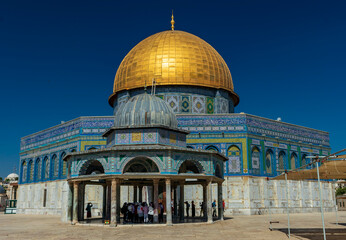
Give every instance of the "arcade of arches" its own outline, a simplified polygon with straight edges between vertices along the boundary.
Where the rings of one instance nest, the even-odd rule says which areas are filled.
[[[212,195],[212,183],[218,184],[217,219],[223,220],[222,187],[223,178],[221,173],[222,169],[218,164],[215,168],[215,176],[208,176],[202,173],[202,167],[197,161],[187,160],[182,163],[179,168],[179,173],[176,175],[161,174],[157,165],[151,159],[143,157],[138,157],[127,163],[122,174],[114,175],[110,175],[104,174],[104,170],[101,163],[96,160],[89,160],[82,166],[78,177],[69,178],[71,194],[73,195],[69,204],[70,210],[70,217],[73,224],[85,222],[84,209],[86,204],[85,197],[88,185],[95,185],[102,189],[103,199],[102,215],[98,220],[109,222],[112,227],[123,222],[120,214],[121,202],[121,187],[132,186],[133,202],[154,202],[154,223],[158,223],[158,207],[160,201],[164,205],[166,224],[171,225],[177,222],[183,222],[187,221],[184,212],[184,185],[203,185],[203,217],[195,219],[199,221],[213,222]],[[143,194],[143,189],[145,189],[146,194]],[[127,202],[131,201],[128,198]]]

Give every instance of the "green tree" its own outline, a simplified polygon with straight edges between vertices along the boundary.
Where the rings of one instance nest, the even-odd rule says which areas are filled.
[[[340,188],[336,189],[336,196],[345,194],[346,192],[346,187],[342,187],[344,188]]]

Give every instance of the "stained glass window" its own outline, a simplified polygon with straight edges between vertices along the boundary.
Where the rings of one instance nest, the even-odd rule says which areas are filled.
[[[45,164],[44,167],[45,168],[44,171],[45,169],[44,174],[44,178],[46,179],[50,178],[49,177],[50,163],[48,159],[49,158],[46,158],[44,164]]]
[[[27,178],[27,163],[25,162],[23,162],[22,169],[22,182],[26,182]]]

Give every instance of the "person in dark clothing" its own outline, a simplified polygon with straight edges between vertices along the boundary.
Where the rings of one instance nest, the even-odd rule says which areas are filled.
[[[123,215],[123,219],[124,223],[128,221],[128,213],[127,215],[128,211],[128,206],[126,201],[123,205],[122,209],[121,207],[121,212]]]
[[[195,205],[193,200],[191,203],[192,217],[195,217]]]
[[[189,205],[188,201],[185,202],[186,206],[186,213],[187,217],[189,217],[189,213],[190,203]]]
[[[163,219],[164,207],[162,203],[160,201],[158,209],[159,224],[161,221],[163,224]]]
[[[90,201],[87,205],[86,209],[87,213],[87,218],[91,218],[91,209],[93,205]]]

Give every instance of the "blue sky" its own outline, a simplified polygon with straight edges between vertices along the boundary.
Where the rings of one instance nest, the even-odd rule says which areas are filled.
[[[112,110],[106,101],[112,92],[113,80],[118,66],[128,51],[140,41],[153,34],[170,28],[170,15],[173,8],[175,13],[176,29],[186,31],[196,35],[207,41],[221,54],[229,66],[233,77],[235,91],[240,95],[240,102],[235,112],[244,112],[273,119],[281,117],[283,121],[330,132],[332,151],[336,151],[346,147],[344,139],[346,114],[345,110],[346,24],[346,1],[254,1],[247,0],[225,1],[92,1],[19,1],[13,0],[0,2],[0,100],[1,114],[0,123],[2,128],[0,140],[0,176],[4,177],[18,165],[20,137],[33,133],[80,116],[97,115],[112,115]]]

